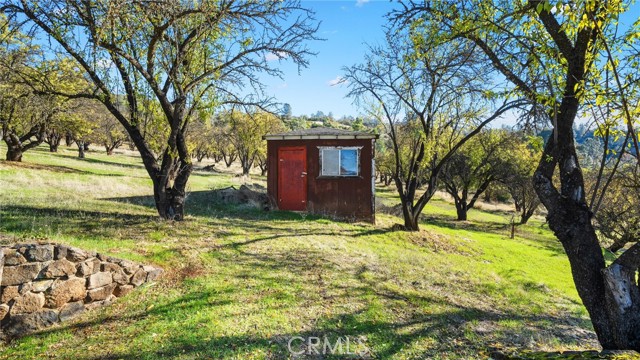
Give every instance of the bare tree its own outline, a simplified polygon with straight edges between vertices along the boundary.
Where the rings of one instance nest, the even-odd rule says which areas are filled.
[[[478,66],[476,48],[462,42],[441,45],[427,39],[418,44],[412,43],[405,28],[388,29],[386,48],[372,46],[363,63],[346,69],[344,80],[350,88],[349,96],[353,97],[359,104],[372,106],[382,122],[387,124],[395,159],[394,180],[401,202],[405,229],[419,230],[419,217],[424,207],[436,192],[442,168],[463,144],[473,137],[486,125],[520,103],[494,104],[492,92],[487,85],[491,83],[488,73]],[[416,192],[422,182],[426,183],[426,190],[420,195]],[[399,126],[405,127],[403,144],[401,145]],[[440,35],[434,32],[434,38]]]

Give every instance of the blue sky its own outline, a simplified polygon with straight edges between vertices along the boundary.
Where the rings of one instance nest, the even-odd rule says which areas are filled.
[[[310,59],[309,68],[304,68],[298,75],[297,67],[287,62],[282,62],[282,68],[285,72],[284,79],[270,79],[266,80],[268,93],[276,98],[278,102],[291,104],[293,115],[307,115],[321,111],[327,114],[331,111],[336,119],[346,115],[358,115],[359,111],[350,98],[345,98],[348,88],[343,85],[332,86],[343,73],[342,68],[363,61],[367,43],[374,44],[382,42],[384,33],[383,26],[387,23],[384,15],[393,8],[393,3],[387,0],[331,0],[329,1],[302,1],[303,6],[316,12],[316,17],[321,23],[317,36],[326,40],[313,42],[308,45],[318,55]]]
[[[283,79],[265,79],[268,93],[281,103],[287,103],[291,105],[293,115],[308,115],[321,111],[327,114],[331,112],[335,118],[360,115],[362,111],[352,104],[352,99],[346,98],[347,90],[346,85],[334,85],[343,73],[342,68],[362,62],[367,49],[367,44],[382,44],[386,22],[385,15],[394,8],[395,2],[386,0],[302,0],[303,6],[314,11],[317,19],[321,22],[317,36],[326,40],[313,42],[308,45],[318,55],[311,58],[309,66],[298,73],[298,68],[285,60],[281,65],[285,73]],[[625,28],[638,18],[638,4],[634,4],[632,10],[625,13],[621,20],[622,28]]]

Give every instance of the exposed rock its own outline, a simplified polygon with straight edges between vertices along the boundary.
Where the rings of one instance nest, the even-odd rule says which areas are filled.
[[[4,256],[5,262],[4,261],[5,266],[13,266],[22,264],[27,262],[26,258],[15,249],[11,248],[5,248],[2,252]]]
[[[8,325],[4,330],[5,333],[10,336],[15,336],[35,331],[42,328],[50,326],[58,321],[58,314],[56,310],[47,309],[33,313],[11,316],[11,319]]]
[[[108,256],[100,253],[99,252],[96,256],[100,261],[104,262],[108,262],[114,260],[114,258]]]
[[[134,287],[133,285],[118,285],[115,289],[113,294],[118,297],[121,297],[126,295],[132,291],[133,291]]]
[[[92,290],[90,289],[95,289],[113,283],[113,275],[109,272],[98,272],[88,277],[87,284],[87,289]]]
[[[41,262],[53,260],[54,252],[54,246],[50,244],[46,245],[36,245],[28,246],[23,254],[28,261],[33,262]]]
[[[90,258],[78,264],[77,269],[77,275],[80,276],[88,276],[92,274],[94,274],[100,270],[100,260],[96,258]]]
[[[22,295],[32,290],[32,282],[28,282],[19,286],[19,294]]]
[[[151,266],[143,266],[143,270],[147,272],[147,277],[146,281],[149,282],[153,281],[159,277],[163,271],[162,269]]]
[[[0,302],[3,303],[7,303],[11,300],[20,295],[19,290],[19,286],[15,285],[17,286],[7,286],[2,288],[2,293],[0,297]]]
[[[131,279],[130,283],[137,287],[141,285],[146,281],[147,277],[147,272],[142,269],[142,267],[140,267],[134,274]]]
[[[218,198],[221,202],[233,204],[248,204],[254,207],[266,210],[270,210],[270,203],[269,198],[265,191],[257,187],[254,187],[256,190],[250,188],[244,185],[243,185],[238,189],[232,186],[227,188],[215,190],[213,195]]]
[[[113,295],[109,295],[106,299],[100,301],[96,301],[88,304],[85,304],[85,309],[88,310],[92,310],[96,308],[109,305],[113,303],[117,298]]]
[[[68,303],[61,308],[59,312],[59,317],[60,321],[65,321],[70,319],[78,315],[84,311],[85,307],[83,301],[74,302]]]
[[[54,247],[54,259],[57,260],[63,259],[67,257],[69,247],[63,245],[59,245]]]
[[[76,277],[65,280],[56,280],[46,297],[46,302],[45,306],[49,308],[58,308],[70,301],[83,300],[86,294],[85,279],[81,278],[74,278]]]
[[[96,253],[94,252],[88,252],[78,248],[72,247],[68,247],[67,250],[67,259],[74,262],[82,261],[86,259],[91,257],[95,257]]]
[[[72,275],[76,273],[76,269],[75,265],[71,262],[65,259],[59,259],[61,260],[56,260],[49,264],[43,273],[44,277],[48,278],[52,278]]]
[[[105,255],[68,246],[51,244],[18,244],[11,247],[3,247],[0,251],[0,340],[8,340],[70,318],[86,310],[111,304],[119,296],[124,296],[143,283],[155,280],[163,270],[152,266],[145,266],[126,260],[117,259]]]
[[[115,262],[116,263],[122,267],[126,274],[131,275],[135,273],[139,267],[139,265],[127,260],[120,260]]]
[[[87,291],[86,302],[91,302],[103,300],[108,298],[113,292],[117,285],[118,284],[112,283],[105,286],[95,289]]]
[[[112,274],[113,281],[121,285],[125,285],[129,283],[130,276],[128,276],[120,266],[114,263],[108,262],[101,263],[101,268],[103,272],[108,272]]]
[[[25,294],[16,298],[13,305],[10,311],[12,317],[18,314],[33,313],[39,311],[44,305],[45,301],[45,297],[43,293],[35,293],[29,292]]]
[[[6,304],[0,304],[0,320],[3,320],[9,312],[10,307]]]
[[[55,280],[42,280],[38,281],[35,281],[31,283],[31,287],[30,291],[35,292],[44,292],[50,289],[54,281]]]
[[[25,283],[36,279],[38,275],[42,268],[42,263],[27,263],[22,265],[12,266],[5,266],[3,271],[1,285],[4,286],[13,285],[17,285]]]

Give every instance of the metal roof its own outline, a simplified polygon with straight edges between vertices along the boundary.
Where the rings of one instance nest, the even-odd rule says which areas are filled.
[[[282,140],[315,139],[377,139],[380,135],[362,132],[338,129],[317,127],[317,128],[298,130],[283,133],[269,134],[263,136],[263,139],[270,140]]]

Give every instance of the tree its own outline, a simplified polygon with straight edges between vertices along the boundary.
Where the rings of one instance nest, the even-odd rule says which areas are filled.
[[[398,13],[398,20],[421,26],[445,29],[457,41],[464,39],[480,48],[486,56],[487,63],[500,72],[512,86],[512,96],[521,96],[536,104],[533,109],[536,116],[546,119],[551,123],[553,131],[546,143],[533,178],[535,190],[548,212],[548,224],[563,246],[569,260],[576,288],[589,314],[601,345],[606,349],[640,349],[640,290],[636,278],[640,262],[640,245],[635,244],[607,266],[592,222],[592,213],[586,201],[583,173],[577,157],[573,128],[578,113],[585,104],[606,98],[613,99],[619,104],[623,120],[629,133],[634,134],[627,94],[637,90],[634,82],[623,83],[626,79],[616,72],[622,58],[613,57],[626,52],[637,52],[631,45],[639,32],[633,26],[624,37],[617,37],[618,15],[629,7],[621,2],[581,1],[568,4],[531,0],[525,2],[501,3],[474,1],[459,3],[403,1],[404,9]],[[616,85],[605,91],[600,82],[605,69],[610,69]],[[631,140],[637,150],[637,137],[633,135]]]
[[[216,140],[214,137],[214,130],[210,120],[205,118],[199,118],[194,120],[189,130],[188,135],[189,142],[192,147],[190,151],[195,157],[198,162],[201,162],[204,158],[208,158],[212,156],[215,150],[216,144]]]
[[[467,212],[474,207],[476,202],[488,187],[492,183],[498,179],[504,166],[504,158],[512,142],[507,132],[503,130],[483,130],[470,140],[454,154],[443,167],[441,173],[441,178],[445,191],[453,197],[457,213],[457,220],[467,220]]]
[[[596,216],[596,228],[602,235],[609,251],[615,253],[625,248],[629,244],[637,242],[640,238],[640,169],[638,164],[625,164],[622,168],[616,175],[609,188],[608,193]]]
[[[95,127],[91,137],[91,141],[101,144],[105,149],[107,155],[112,155],[114,150],[121,146],[126,139],[126,134],[117,120],[112,114],[101,109],[96,109],[92,112],[96,116],[94,119]]]
[[[2,90],[0,94],[0,124],[2,131],[2,138],[7,146],[6,160],[11,161],[21,161],[23,153],[38,146],[45,141],[50,145],[50,150],[55,151],[61,140],[60,134],[56,130],[58,125],[66,122],[73,110],[73,101],[54,95],[39,92],[35,85],[47,79],[56,82],[56,88],[81,87],[86,84],[83,79],[77,76],[67,67],[68,59],[59,59],[37,62],[35,60],[39,52],[36,46],[27,43],[23,35],[18,31],[14,29],[2,35],[3,48],[0,52],[0,86]],[[7,29],[8,24],[3,20],[3,29]]]
[[[272,114],[261,111],[246,113],[234,110],[224,113],[222,117],[226,123],[227,135],[231,142],[240,161],[242,170],[242,175],[249,175],[250,170],[253,166],[255,160],[260,157],[264,160],[263,164],[266,163],[266,143],[262,138],[265,134],[283,131],[285,128],[281,120]]]
[[[6,161],[21,161],[24,152],[39,145],[44,141],[45,133],[44,119],[37,114],[28,112],[27,107],[35,97],[29,88],[21,83],[16,73],[20,68],[25,68],[37,49],[25,41],[24,35],[9,26],[6,18],[2,17],[0,21],[1,28],[0,41],[1,45],[0,56],[0,122],[2,138],[7,146]]]
[[[513,199],[516,211],[520,214],[519,224],[526,224],[532,216],[541,203],[533,186],[532,178],[542,152],[542,138],[538,137],[532,137],[520,138],[517,133],[512,135],[517,138],[506,153],[501,172],[498,176],[498,180],[504,185]]]
[[[409,230],[419,230],[419,217],[424,207],[436,192],[441,170],[457,150],[480,131],[484,126],[518,103],[493,104],[494,95],[488,87],[490,75],[482,67],[478,67],[476,49],[463,42],[438,43],[434,40],[443,35],[436,29],[427,36],[418,38],[408,33],[406,27],[399,26],[388,30],[386,47],[371,47],[363,63],[346,69],[344,78],[350,89],[349,95],[362,105],[368,105],[374,109],[374,115],[387,124],[395,158],[394,180],[401,202],[405,228]],[[400,146],[399,127],[406,128],[405,137],[409,136],[404,146]],[[417,188],[424,179],[427,188],[421,195],[417,195]]]
[[[156,207],[161,219],[183,220],[187,181],[193,169],[186,139],[186,133],[193,116],[199,109],[225,103],[252,103],[266,106],[265,102],[255,96],[241,96],[249,88],[260,94],[262,89],[258,74],[280,75],[280,71],[267,60],[267,55],[274,54],[282,59],[288,59],[301,66],[307,66],[306,56],[310,54],[304,44],[316,31],[310,12],[300,7],[297,1],[262,2],[242,1],[151,2],[139,0],[115,3],[105,0],[88,3],[78,0],[33,1],[25,0],[4,0],[2,9],[10,18],[27,26],[34,26],[57,47],[53,49],[72,56],[96,89],[90,92],[54,92],[59,95],[98,99],[122,125],[137,148],[153,185]],[[158,154],[153,151],[140,126],[144,114],[143,103],[146,99],[160,110],[168,132],[162,141],[164,150]],[[121,97],[123,93],[127,104],[121,108],[117,103]]]

